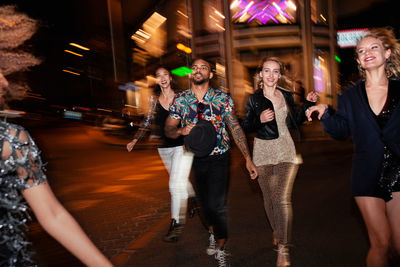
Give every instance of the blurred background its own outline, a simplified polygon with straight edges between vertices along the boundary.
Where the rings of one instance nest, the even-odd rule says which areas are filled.
[[[124,147],[131,139],[146,112],[155,81],[154,72],[157,66],[164,65],[173,70],[173,77],[180,90],[189,89],[188,70],[191,59],[201,57],[216,63],[213,86],[230,93],[234,100],[239,118],[243,116],[248,95],[253,92],[253,77],[260,62],[265,56],[278,56],[285,63],[287,71],[283,87],[293,92],[296,101],[302,101],[302,96],[313,90],[318,92],[321,102],[336,106],[338,95],[350,84],[359,79],[354,56],[354,46],[358,37],[368,28],[380,26],[391,26],[399,37],[400,23],[396,0],[165,0],[158,1],[150,0],[1,0],[1,5],[15,4],[20,11],[39,21],[38,31],[21,49],[28,51],[42,59],[42,63],[27,72],[13,74],[5,78],[26,81],[30,87],[24,100],[8,103],[11,109],[24,112],[24,116],[14,120],[29,130],[42,151],[50,183],[58,198],[75,217],[98,247],[115,263],[128,261],[125,257],[140,249],[149,233],[165,233],[169,219],[168,175],[152,143],[145,139],[137,144],[133,152],[128,153]],[[333,142],[324,134],[319,121],[304,124],[301,130],[306,138],[297,147],[304,160],[294,191],[296,202],[296,216],[294,236],[296,266],[362,266],[367,249],[368,238],[354,204],[350,201],[349,178],[352,150],[351,142]],[[240,152],[234,148],[232,170],[231,210],[234,219],[233,232],[242,234],[235,251],[237,266],[273,266],[274,253],[268,243],[272,238],[263,220],[264,212],[259,189],[243,178],[247,176]],[[45,233],[37,222],[30,222],[29,238],[33,241],[39,266],[81,266],[76,259]],[[187,259],[202,263],[206,260],[198,248],[200,234],[193,234],[193,242],[175,246],[160,246],[165,250],[150,248],[152,258],[159,259],[166,266],[178,266],[174,257],[168,265],[163,257],[154,257],[154,251],[162,251],[163,256],[180,256],[185,267]],[[188,232],[192,234],[197,225],[192,223]],[[125,266],[148,266],[146,258],[143,265],[129,264]],[[198,233],[204,230],[199,222]]]
[[[24,47],[43,59],[42,64],[23,74],[23,79],[27,80],[31,88],[24,102],[10,103],[12,108],[29,112],[31,116],[54,115],[69,119],[76,119],[117,129],[137,125],[148,106],[148,97],[155,82],[154,69],[161,64],[171,68],[179,88],[183,90],[189,88],[188,67],[192,58],[203,57],[216,63],[216,77],[213,82],[213,86],[229,92],[235,101],[239,118],[243,115],[245,103],[249,94],[253,92],[253,76],[260,61],[266,56],[277,56],[283,60],[287,68],[285,87],[294,93],[297,101],[310,90],[318,91],[321,102],[336,105],[337,96],[346,85],[358,79],[353,53],[353,47],[359,34],[369,27],[392,26],[399,33],[399,22],[396,18],[395,0],[381,0],[202,0],[137,1],[129,0],[86,0],[54,1],[2,0],[2,4],[14,4],[22,11],[41,22],[39,30]]]

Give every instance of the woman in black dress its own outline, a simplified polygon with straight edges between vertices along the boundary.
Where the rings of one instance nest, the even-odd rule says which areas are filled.
[[[360,210],[367,228],[370,242],[370,247],[367,257],[367,266],[388,266],[389,251],[392,247],[394,254],[400,255],[400,102],[400,45],[391,29],[378,28],[372,30],[360,40],[356,48],[356,60],[359,65],[360,74],[365,78],[348,89],[338,98],[338,107],[336,111],[324,103],[310,108],[306,113],[309,120],[314,112],[318,113],[318,117],[322,122],[325,131],[335,139],[344,139],[351,135],[354,145],[353,167],[351,184],[352,194]]]

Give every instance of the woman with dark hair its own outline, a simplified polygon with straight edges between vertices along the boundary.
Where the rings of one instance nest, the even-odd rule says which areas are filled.
[[[320,104],[310,108],[305,112],[310,122],[312,114],[316,112],[323,125],[324,129],[331,137],[341,140],[351,136],[354,143],[353,165],[351,179],[351,192],[362,214],[369,235],[370,247],[367,257],[367,266],[388,266],[388,259],[390,247],[399,258],[400,252],[400,104],[400,44],[391,29],[385,28],[376,28],[369,31],[358,43],[355,50],[356,58],[362,79],[343,92],[338,98],[338,106],[336,111],[331,107],[325,104]],[[397,259],[396,267],[400,263]]]
[[[0,266],[36,266],[32,258],[32,254],[28,247],[29,243],[25,238],[24,231],[29,217],[28,212],[30,207],[38,221],[44,229],[61,244],[87,266],[112,266],[111,262],[97,249],[76,221],[57,199],[49,186],[40,155],[40,151],[27,131],[21,126],[7,122],[1,118],[0,123],[0,252]],[[16,11],[14,6],[0,6],[0,116],[14,116],[15,112],[4,110],[7,106],[7,100],[22,99],[26,87],[5,79],[9,75],[40,63],[33,55],[13,49],[18,47],[33,35],[36,30],[36,21],[23,14]]]
[[[284,65],[278,58],[271,57],[264,59],[255,76],[256,92],[250,96],[246,106],[246,116],[242,123],[243,129],[248,132],[256,132],[253,150],[253,161],[257,168],[259,185],[263,194],[265,211],[273,231],[273,245],[277,247],[278,256],[276,266],[282,267],[290,265],[289,250],[292,216],[292,208],[291,201],[292,187],[297,173],[299,161],[296,155],[295,145],[288,128],[294,128],[298,130],[298,126],[307,119],[304,114],[306,108],[313,105],[317,98],[315,92],[310,92],[304,106],[296,105],[291,92],[279,87],[278,83],[283,77]]]
[[[175,92],[171,86],[172,78],[171,74],[167,68],[163,67],[158,67],[155,72],[157,80],[156,95],[150,97],[150,108],[142,124],[140,129],[136,134],[131,142],[127,144],[127,150],[131,151],[135,145],[144,135],[146,129],[150,128],[153,119],[155,124],[154,130],[151,137],[157,136],[161,138],[162,143],[158,149],[159,154],[170,176],[169,181],[169,187],[171,195],[171,221],[169,230],[163,240],[167,242],[176,242],[178,239],[183,227],[188,199],[192,207],[195,205],[194,192],[192,185],[189,180],[189,176],[193,158],[192,154],[183,150],[183,138],[172,139],[165,136],[164,131],[165,120],[169,115],[169,108],[172,103],[175,96]],[[194,209],[190,209],[190,216],[194,216]]]

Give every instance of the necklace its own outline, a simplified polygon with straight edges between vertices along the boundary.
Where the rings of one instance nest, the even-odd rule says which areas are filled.
[[[166,99],[168,110],[169,108],[172,104],[174,98],[174,94],[173,92],[168,95],[162,90],[161,93],[162,91],[162,96],[163,94],[165,101]]]

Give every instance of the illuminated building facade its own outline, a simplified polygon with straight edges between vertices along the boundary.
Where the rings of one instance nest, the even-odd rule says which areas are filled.
[[[287,66],[287,89],[295,91],[295,81],[301,81],[307,91],[314,90],[319,92],[321,102],[335,105],[337,90],[337,63],[335,59],[336,43],[336,33],[335,0],[173,0],[162,2],[156,6],[155,11],[132,35],[134,46],[132,54],[132,71],[145,88],[155,82],[151,75],[156,65],[162,64],[175,68],[188,66],[191,58],[202,57],[216,62],[216,86],[231,93],[236,103],[238,114],[242,115],[248,94],[253,93],[253,77],[262,58],[272,56],[279,57]],[[176,74],[176,79],[181,87],[186,88],[190,86],[184,69],[182,75]],[[135,105],[140,96],[136,95]],[[144,92],[140,98],[146,95]]]

